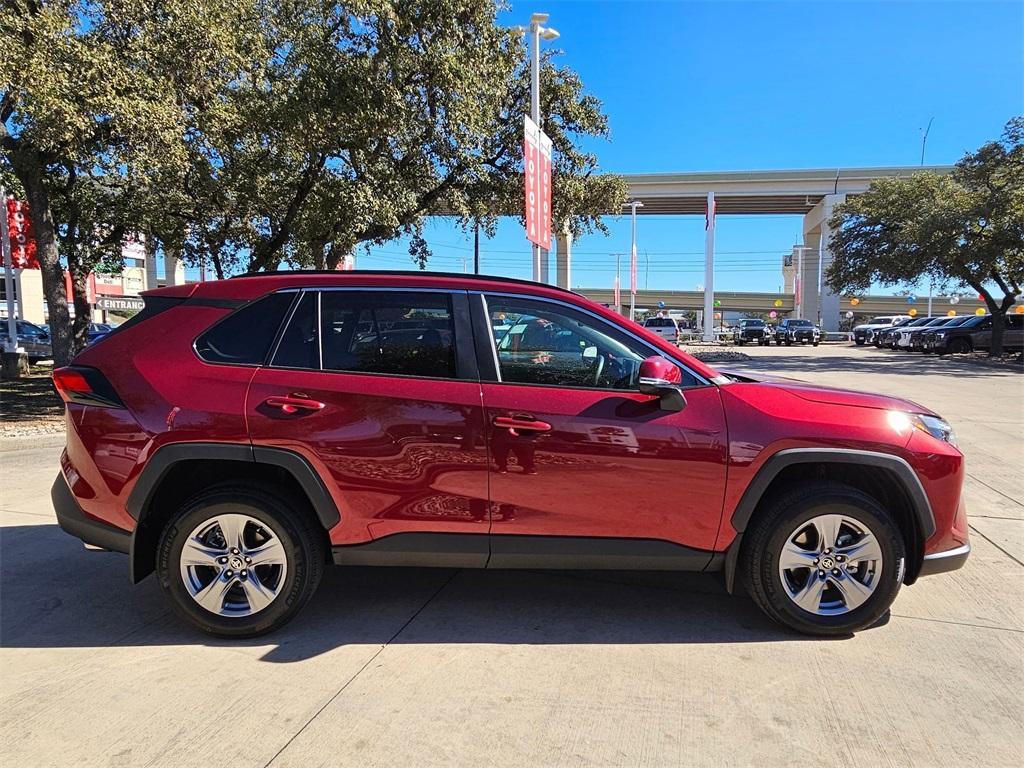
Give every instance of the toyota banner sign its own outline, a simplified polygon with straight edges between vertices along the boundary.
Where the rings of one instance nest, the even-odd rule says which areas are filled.
[[[552,142],[528,115],[524,120],[524,185],[527,239],[542,248],[549,249],[551,242],[551,176]]]

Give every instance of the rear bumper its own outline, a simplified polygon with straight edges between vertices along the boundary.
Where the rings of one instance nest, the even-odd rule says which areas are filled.
[[[971,551],[971,545],[967,543],[960,547],[950,550],[935,553],[924,556],[921,568],[918,575],[923,576],[938,574],[959,569],[966,563]]]
[[[86,516],[75,499],[62,473],[59,473],[51,489],[51,498],[59,525],[67,533],[80,539],[87,544],[107,550],[129,554],[132,536],[130,532],[111,526]]]

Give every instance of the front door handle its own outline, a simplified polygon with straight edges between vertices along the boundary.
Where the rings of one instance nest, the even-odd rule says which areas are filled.
[[[325,403],[302,397],[284,396],[275,396],[267,398],[264,402],[266,406],[280,409],[283,413],[291,415],[302,411],[311,412],[320,411],[325,407]]]
[[[492,421],[493,425],[499,428],[508,429],[512,436],[519,436],[520,432],[531,432],[538,433],[551,431],[552,427],[549,423],[535,419],[528,416],[515,416],[511,417],[497,416]]]

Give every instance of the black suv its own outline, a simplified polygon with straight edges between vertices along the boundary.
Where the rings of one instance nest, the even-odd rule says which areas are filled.
[[[951,353],[965,353],[977,350],[986,350],[991,346],[992,326],[992,315],[973,316],[954,327],[937,328],[926,333],[921,341],[924,352],[934,352],[940,355]],[[1015,315],[1005,317],[1003,341],[1003,352],[1024,352],[1024,315]]]
[[[777,345],[791,345],[795,343],[810,343],[814,346],[818,346],[820,339],[820,331],[812,322],[806,319],[797,319],[789,318],[782,321],[775,329],[774,337]]]
[[[749,342],[761,345],[768,345],[771,340],[771,330],[762,319],[750,318],[748,319],[740,319],[738,328],[735,332],[735,340],[737,344],[741,346]]]

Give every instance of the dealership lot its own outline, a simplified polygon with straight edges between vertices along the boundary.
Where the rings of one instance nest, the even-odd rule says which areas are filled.
[[[579,573],[377,569],[331,569],[313,602],[294,623],[269,638],[231,643],[200,637],[171,616],[153,578],[132,588],[121,555],[90,553],[56,527],[47,497],[62,443],[54,439],[8,441],[0,450],[3,495],[0,499],[0,761],[5,765],[317,766],[322,765],[807,765],[1015,765],[1021,759],[1024,706],[1024,496],[1020,481],[1020,437],[1024,430],[1024,377],[1012,369],[844,346],[744,348],[753,360],[730,366],[902,396],[929,406],[954,423],[968,462],[967,499],[975,553],[963,571],[929,578],[900,593],[889,622],[846,640],[803,639],[775,627],[744,597],[728,597],[713,577],[682,574]]]

